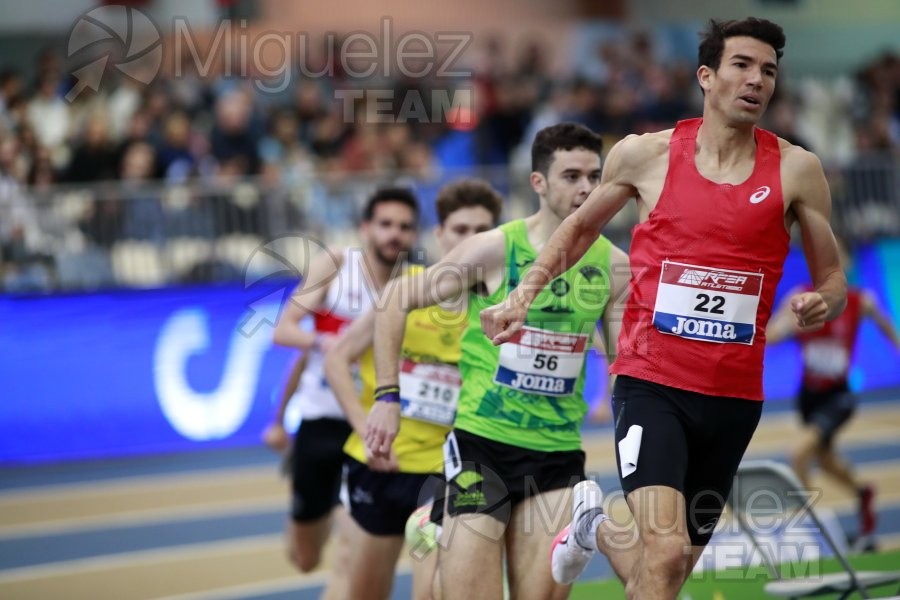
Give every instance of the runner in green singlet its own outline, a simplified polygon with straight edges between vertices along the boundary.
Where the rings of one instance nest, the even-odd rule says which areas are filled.
[[[598,135],[577,124],[560,124],[540,131],[533,143],[531,185],[541,200],[538,213],[473,237],[423,273],[400,279],[384,293],[376,319],[375,360],[377,379],[376,403],[367,420],[366,445],[375,456],[388,456],[399,426],[400,411],[397,361],[408,311],[469,295],[468,326],[463,336],[460,366],[462,381],[455,424],[445,443],[446,508],[439,560],[443,598],[502,598],[502,566],[505,551],[511,597],[527,599],[566,598],[570,587],[553,583],[545,550],[569,519],[571,487],[585,477],[580,429],[587,407],[583,397],[585,355],[599,319],[608,329],[605,339],[615,342],[629,274],[626,254],[601,237],[585,256],[539,292],[525,328],[513,344],[497,348],[481,333],[479,312],[500,301],[518,285],[548,238],[564,218],[575,211],[599,182],[602,143]]]

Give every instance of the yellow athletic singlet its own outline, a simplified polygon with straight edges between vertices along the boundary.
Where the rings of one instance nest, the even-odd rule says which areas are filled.
[[[460,340],[467,323],[466,313],[449,312],[437,305],[413,311],[408,315],[401,353],[399,379],[401,399],[401,426],[393,447],[402,473],[431,473],[443,472],[443,457],[442,446],[446,434],[453,425],[461,382],[457,365],[460,358]],[[368,411],[372,408],[375,383],[373,353],[367,352],[360,361],[360,374],[362,382],[361,401]],[[347,455],[362,463],[366,463],[364,443],[355,432],[349,437],[344,449]]]

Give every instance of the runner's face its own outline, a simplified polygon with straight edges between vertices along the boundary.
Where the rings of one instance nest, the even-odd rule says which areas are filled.
[[[583,204],[591,192],[599,184],[601,172],[601,163],[600,156],[593,151],[579,148],[571,150],[555,150],[554,158],[549,167],[545,183],[543,195],[546,199],[548,207],[561,219],[565,218]]]
[[[743,124],[756,124],[764,113],[775,88],[777,72],[777,60],[774,48],[766,43],[751,37],[738,36],[726,39],[720,66],[716,72],[702,66],[698,72],[707,97],[707,102],[716,110],[722,113],[728,123]]]
[[[445,255],[462,242],[475,234],[492,229],[494,224],[491,212],[482,206],[470,206],[457,209],[448,215],[443,224],[437,226],[435,233],[442,255]]]
[[[410,249],[416,238],[415,217],[411,208],[400,202],[383,202],[376,205],[373,214],[371,221],[364,223],[362,227],[362,236],[366,241],[368,247],[379,261],[387,265],[394,264],[404,256]]]

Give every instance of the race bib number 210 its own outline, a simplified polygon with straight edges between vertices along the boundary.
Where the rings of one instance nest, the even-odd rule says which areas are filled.
[[[418,363],[408,359],[402,359],[400,366],[399,382],[401,399],[401,416],[408,418],[451,427],[454,421],[461,384],[459,369],[454,365],[439,363]]]

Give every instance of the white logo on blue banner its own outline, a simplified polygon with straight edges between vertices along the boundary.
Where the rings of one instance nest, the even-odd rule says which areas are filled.
[[[588,338],[586,334],[563,333],[527,326],[525,326],[506,343],[502,345],[499,354],[499,363],[494,382],[524,392],[552,396],[565,396],[573,393],[576,381],[581,372],[584,361]]]
[[[763,274],[664,261],[662,267],[653,318],[653,325],[662,333],[705,342],[752,344],[755,336],[756,320],[763,279]]]
[[[271,337],[261,334],[246,336],[235,329],[231,337],[227,361],[222,371],[222,379],[215,389],[201,392],[194,389],[188,377],[188,365],[191,358],[204,352],[211,343],[207,314],[198,309],[181,309],[169,318],[160,332],[154,354],[153,377],[160,407],[167,420],[176,431],[187,439],[202,441],[223,439],[232,435],[243,425],[251,411],[260,373],[260,366],[271,345]]]

